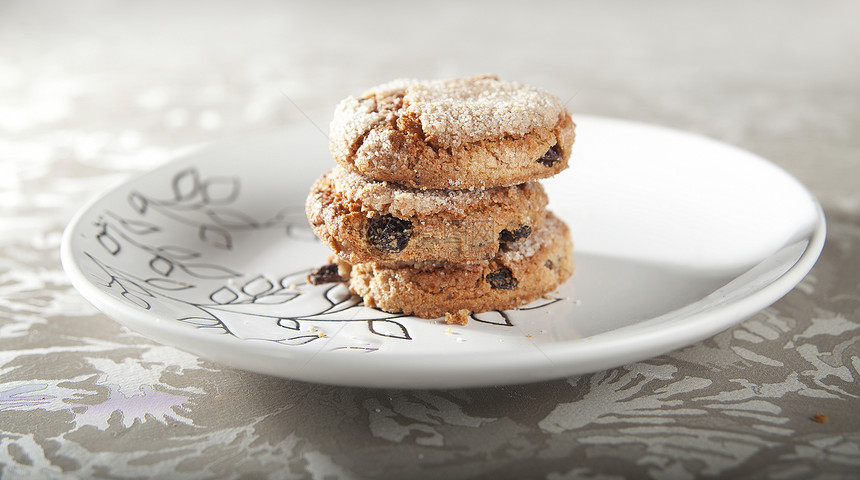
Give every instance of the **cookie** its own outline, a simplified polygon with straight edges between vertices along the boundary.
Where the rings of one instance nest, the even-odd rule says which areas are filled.
[[[362,297],[366,305],[391,312],[401,312],[427,318],[435,318],[465,310],[477,312],[515,308],[535,300],[556,288],[573,273],[572,243],[567,226],[550,213],[547,217],[544,226],[524,241],[505,246],[494,259],[477,264],[460,264],[448,262],[431,262],[383,264],[374,262],[352,265],[341,262],[341,272],[349,275],[349,287],[352,292]]]
[[[501,244],[523,241],[542,225],[546,214],[547,197],[542,186],[537,181],[509,187],[478,188],[470,190],[421,190],[388,182],[376,181],[340,167],[335,167],[313,185],[306,204],[306,212],[314,232],[335,254],[348,263],[444,260],[463,263],[486,261],[496,256]]]
[[[558,98],[539,89],[499,80],[494,75],[435,81],[398,80],[370,89],[359,98],[349,97],[338,104],[330,128],[330,150],[335,160],[341,165],[373,178],[423,189],[458,189],[478,187],[509,186],[551,176],[567,168],[574,139],[574,125],[568,112]]]

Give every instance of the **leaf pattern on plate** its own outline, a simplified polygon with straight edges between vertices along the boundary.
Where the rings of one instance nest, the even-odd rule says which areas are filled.
[[[210,248],[241,254],[242,245],[235,245],[236,237],[255,231],[280,230],[289,237],[307,227],[303,217],[299,227],[290,222],[291,215],[283,209],[268,219],[258,220],[251,214],[238,209],[234,204],[239,198],[241,183],[238,177],[206,176],[195,165],[180,169],[169,177],[170,198],[159,198],[140,189],[133,190],[128,196],[131,215],[146,216],[147,220],[124,216],[118,209],[102,212],[96,225],[96,239],[112,257],[123,249],[147,255],[147,272],[160,275],[152,278],[145,272],[133,273],[129,263],[112,265],[107,259],[97,261],[95,253],[87,253],[106,277],[102,283],[130,304],[143,309],[152,309],[153,298],[171,307],[178,323],[207,332],[229,335],[239,340],[264,341],[297,347],[328,339],[324,332],[328,324],[362,324],[371,336],[397,341],[411,341],[413,336],[402,314],[392,314],[366,307],[342,285],[336,284],[313,286],[305,281],[310,269],[273,277],[256,272],[240,272],[230,265],[208,261],[203,252]],[[508,328],[514,325],[506,312],[487,312],[472,316],[474,322]],[[178,227],[184,227],[196,232],[195,236],[173,237],[162,243],[160,235]],[[367,353],[378,350],[357,340],[351,345],[333,345],[332,349],[353,349]],[[196,292],[205,286],[209,292],[201,297],[184,292]],[[310,333],[306,336],[284,335],[285,330]],[[547,299],[530,308],[537,308],[554,302]],[[229,258],[232,253],[224,253],[219,259]]]

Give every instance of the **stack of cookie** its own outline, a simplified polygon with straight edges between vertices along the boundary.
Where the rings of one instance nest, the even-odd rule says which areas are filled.
[[[350,97],[339,103],[331,126],[330,149],[338,165],[313,184],[305,210],[316,234],[334,253],[333,262],[309,275],[310,282],[343,281],[371,307],[429,318],[445,316],[449,322],[465,323],[469,313],[514,308],[543,296],[573,274],[572,244],[567,226],[546,209],[548,199],[538,180],[566,169],[576,127],[558,98],[534,88],[498,80],[494,75],[426,82],[399,80],[373,88],[359,98]]]

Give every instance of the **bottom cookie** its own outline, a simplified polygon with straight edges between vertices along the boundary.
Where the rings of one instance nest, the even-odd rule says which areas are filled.
[[[363,298],[366,305],[390,312],[401,312],[426,318],[435,318],[465,310],[477,312],[515,308],[537,299],[556,288],[572,274],[574,266],[570,233],[565,223],[550,213],[545,220],[544,226],[532,234],[527,240],[505,246],[493,260],[476,264],[463,264],[447,262],[427,262],[383,264],[379,263],[339,264],[342,274],[348,274],[349,290]]]

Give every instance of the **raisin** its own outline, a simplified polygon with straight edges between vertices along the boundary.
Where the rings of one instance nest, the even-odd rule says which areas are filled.
[[[318,285],[328,283],[343,282],[347,281],[339,273],[338,266],[332,263],[320,267],[312,271],[307,277],[307,283],[314,285]]]
[[[506,229],[502,230],[499,235],[499,242],[515,242],[522,239],[528,238],[532,230],[530,226],[526,225],[522,225],[516,229],[512,232]]]
[[[557,142],[556,144],[551,147],[542,157],[536,161],[548,167],[552,167],[556,163],[562,158],[562,151]]]
[[[411,236],[412,222],[395,217],[387,213],[386,215],[376,216],[371,219],[368,226],[367,235],[371,243],[379,250],[385,252],[396,253],[401,251],[405,248],[409,241]]]
[[[516,288],[518,284],[518,280],[513,275],[511,270],[506,267],[501,267],[501,268],[486,275],[486,279],[490,284],[492,288],[497,289],[511,290]]]
[[[551,260],[547,260],[544,265],[546,268],[550,269],[550,270],[554,268],[554,265],[552,261]]]

